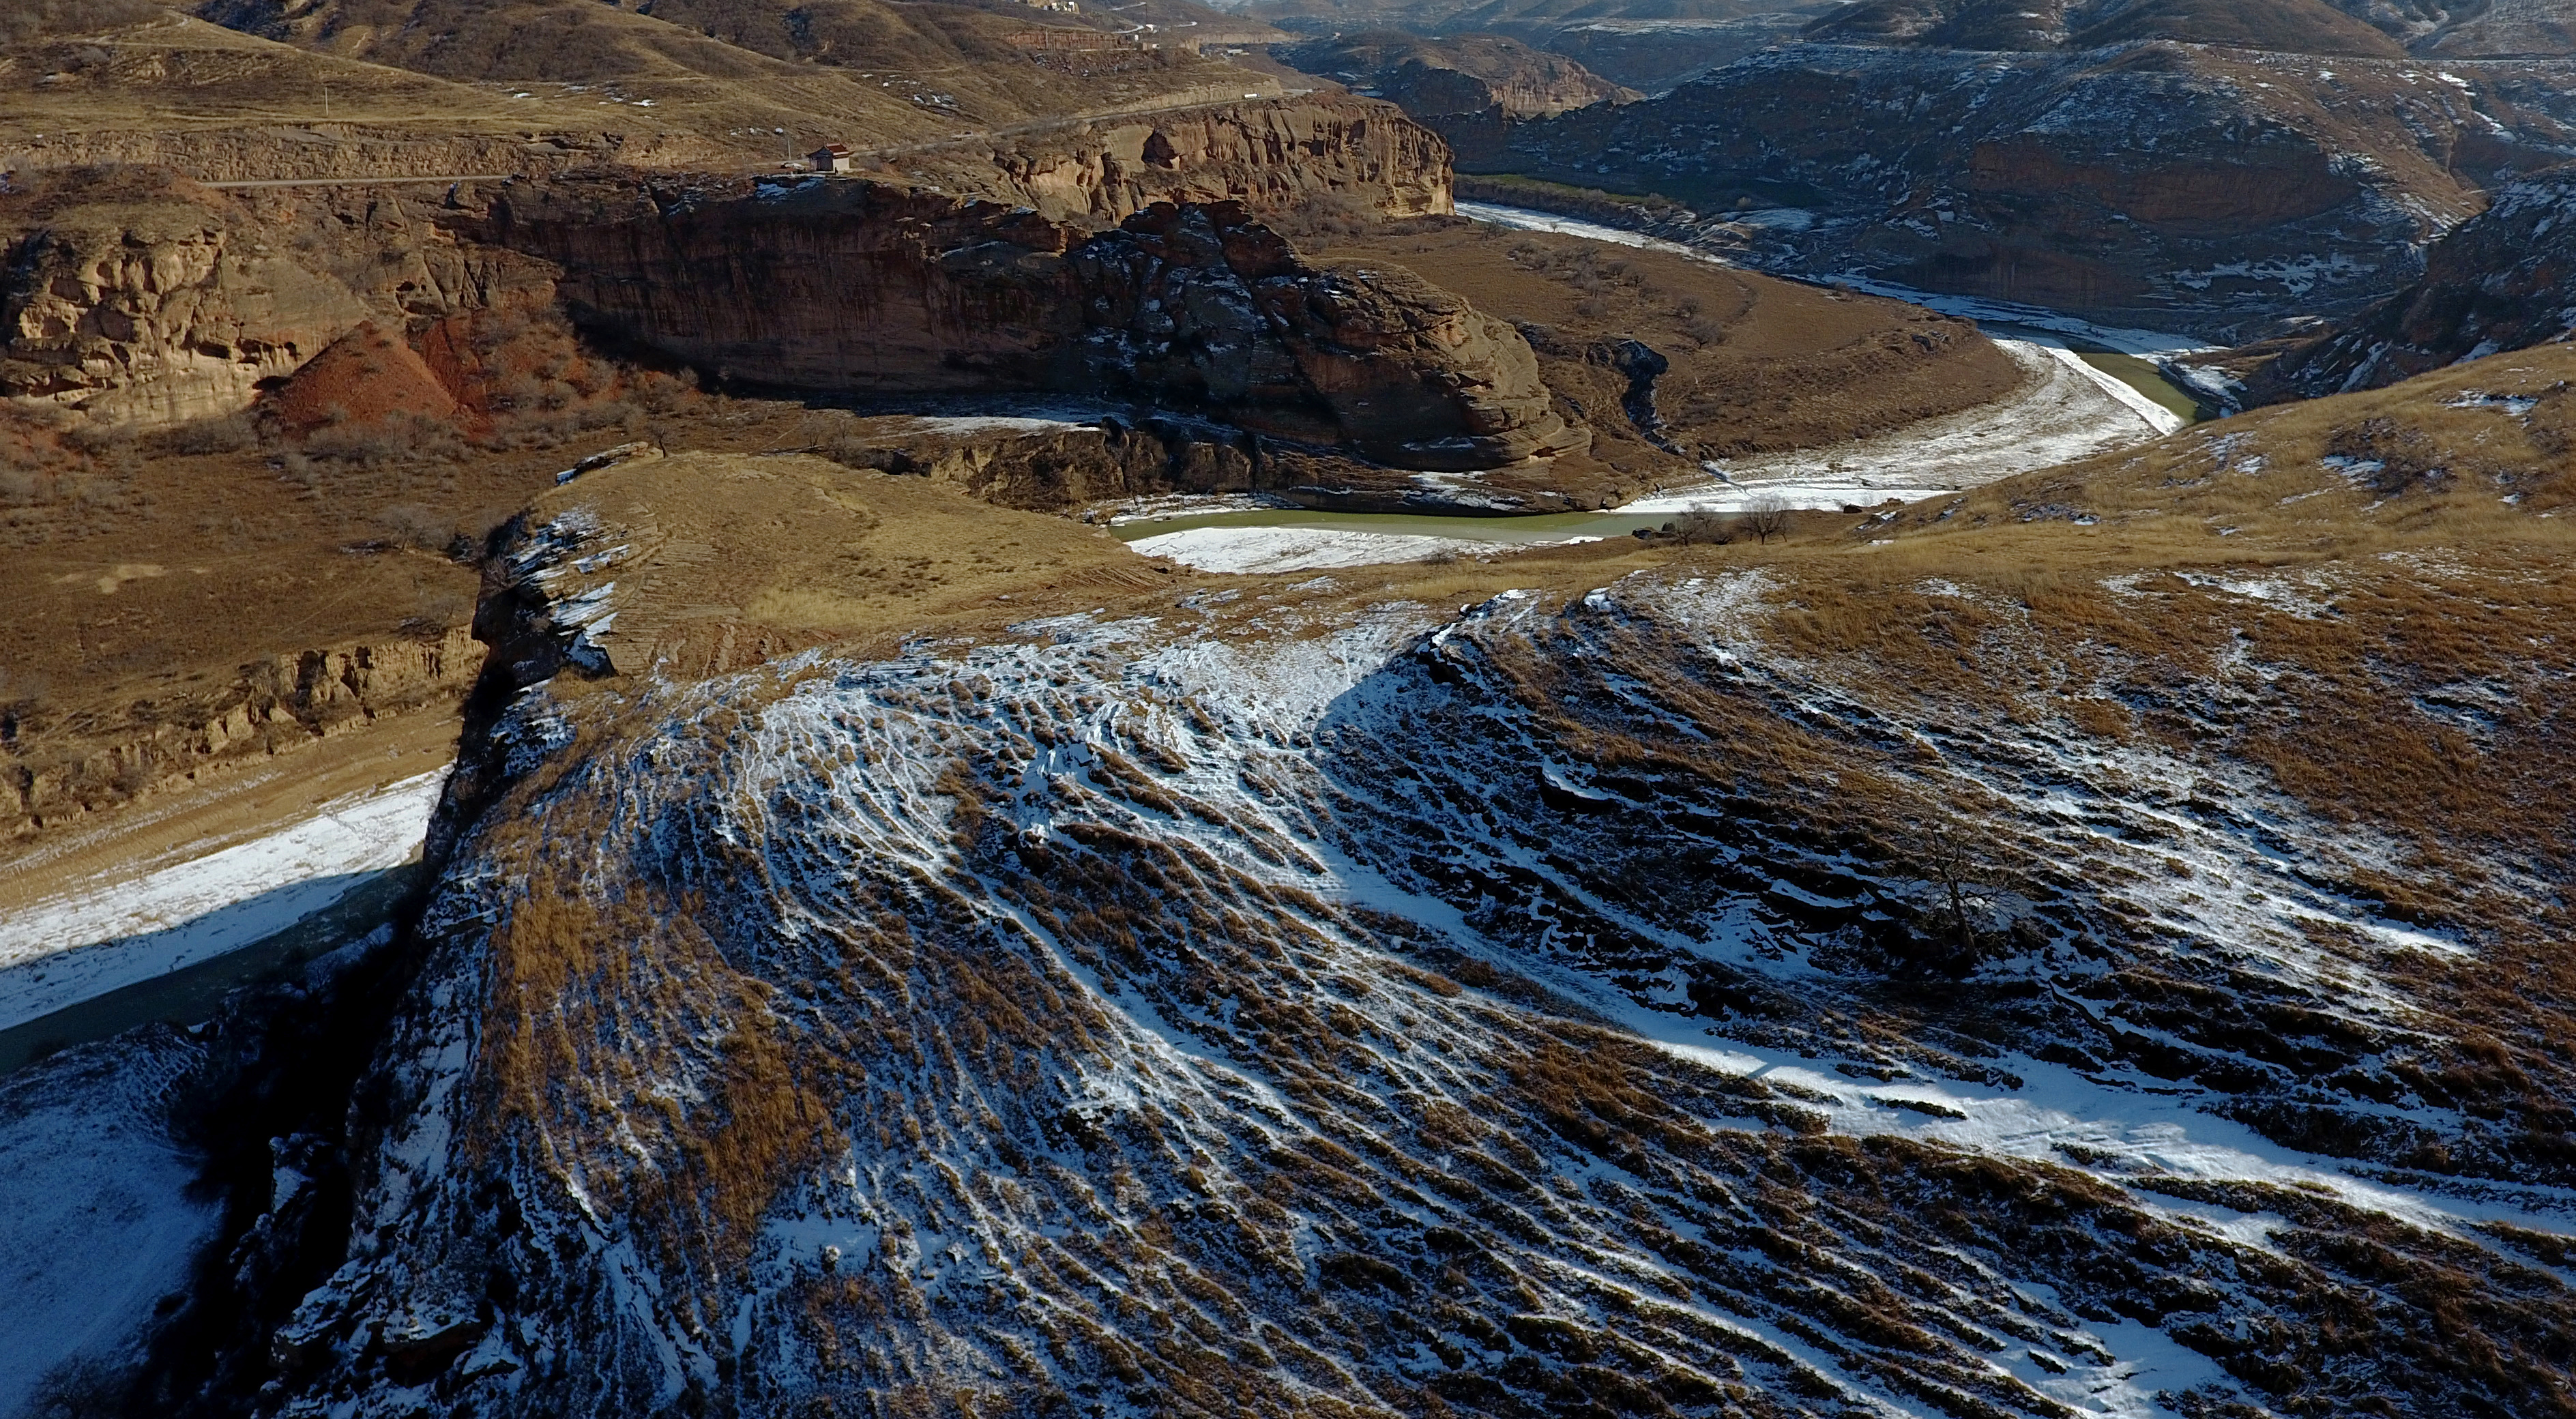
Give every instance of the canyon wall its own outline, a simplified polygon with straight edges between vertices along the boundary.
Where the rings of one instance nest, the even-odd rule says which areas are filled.
[[[460,244],[434,220],[440,188],[405,197],[390,189],[287,189],[221,193],[163,168],[99,167],[38,174],[0,199],[0,228],[14,233],[0,256],[0,399],[123,424],[157,428],[236,413],[341,336],[370,318],[397,329],[510,299],[544,300],[544,273],[509,252]]]
[[[240,666],[232,679],[214,689],[60,714],[0,703],[0,840],[25,838],[56,824],[108,810],[395,716],[454,706],[478,675],[485,651],[463,626],[421,636],[393,637],[270,655]]]
[[[479,238],[477,184],[389,184],[217,190],[200,179],[560,173],[575,160],[590,164],[569,202],[623,210],[652,202],[645,167],[707,156],[691,147],[460,138],[413,141],[353,130],[266,129],[171,135],[87,134],[20,154],[17,185],[0,191],[0,230],[12,233],[0,262],[0,396],[117,423],[156,428],[235,413],[365,319],[418,335],[429,323],[504,300],[549,303],[553,271]],[[961,193],[1037,209],[1036,223],[1076,222],[1079,229],[1042,239],[1055,247],[1158,201],[1232,201],[1267,211],[1325,195],[1396,216],[1448,211],[1449,151],[1439,138],[1383,104],[1333,98],[1309,103],[1210,106],[1139,120],[1067,127],[901,156],[901,181],[927,189],[922,212],[952,207]],[[919,389],[954,383],[952,347],[974,351],[1009,336],[932,321],[884,353],[884,370],[910,369]],[[763,291],[839,289],[834,272],[774,266],[758,291],[683,280],[690,301],[766,300]],[[598,252],[563,241],[545,246],[585,291],[632,275],[634,252],[611,257],[599,273],[581,269]],[[773,356],[747,378],[804,383],[819,372]],[[690,320],[666,301],[653,328],[679,330]],[[750,190],[748,181],[715,179],[693,190]],[[1031,307],[1004,323],[1060,320]],[[810,259],[838,262],[827,238]]]
[[[1238,201],[1255,210],[1273,210],[1331,194],[1399,218],[1451,210],[1450,153],[1442,139],[1388,105],[1334,95],[1277,102],[1219,105],[1140,117],[1041,127],[887,157],[892,168],[911,180],[1033,207],[1050,218],[1114,222],[1154,202]]]
[[[1589,446],[1589,436],[1555,415],[1528,344],[1512,327],[1403,272],[1328,268],[1307,262],[1236,203],[1154,207],[1097,237],[1029,210],[854,180],[820,178],[643,190],[617,183],[515,184],[496,194],[480,235],[561,268],[560,297],[577,324],[608,340],[641,345],[733,382],[835,392],[1047,391],[1128,399],[1207,414],[1259,434],[1348,450],[1404,469],[1476,469]]]

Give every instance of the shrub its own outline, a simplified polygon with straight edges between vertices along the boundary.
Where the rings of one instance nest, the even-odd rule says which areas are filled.
[[[1723,545],[1733,540],[1733,527],[1729,520],[1705,508],[1692,508],[1678,515],[1668,527],[1685,544]]]
[[[303,447],[306,457],[370,466],[402,461],[459,458],[466,452],[459,430],[452,421],[400,412],[376,423],[356,424],[335,422],[309,435]]]
[[[158,441],[167,453],[180,456],[200,456],[244,451],[256,446],[259,441],[251,416],[246,412],[195,421],[162,434]]]
[[[475,539],[453,519],[419,504],[398,503],[382,508],[375,520],[398,543],[419,550],[433,552],[462,560],[472,557]]]
[[[1773,536],[1784,536],[1791,527],[1791,509],[1778,494],[1765,492],[1754,495],[1737,521],[1741,530],[1754,534],[1760,542],[1766,544]]]

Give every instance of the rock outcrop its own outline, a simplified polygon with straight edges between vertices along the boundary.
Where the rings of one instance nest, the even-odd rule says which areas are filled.
[[[887,163],[914,181],[1033,207],[1050,218],[1116,221],[1155,202],[1238,201],[1255,210],[1271,210],[1330,195],[1397,218],[1451,210],[1450,155],[1443,139],[1390,106],[1363,99],[1319,95],[1286,101],[1229,103],[1132,119],[1048,126],[1032,132],[891,156]]]
[[[29,214],[37,223],[7,248],[0,307],[0,395],[81,409],[113,422],[172,423],[235,412],[251,403],[260,380],[286,375],[369,313],[349,287],[257,239],[222,196],[166,176],[143,200],[74,202]]]
[[[1323,268],[1307,262],[1236,203],[1153,207],[1097,237],[1029,210],[858,181],[822,179],[655,190],[616,184],[513,185],[493,199],[488,239],[557,263],[566,310],[598,336],[650,348],[732,382],[838,393],[1042,390],[1132,400],[1209,415],[1262,435],[1345,449],[1403,469],[1477,469],[1589,446],[1553,412],[1527,344],[1515,330],[1402,271]]]
[[[2248,397],[2265,401],[2380,387],[2449,364],[2570,337],[2576,330],[2576,165],[2556,169],[2500,190],[2488,211],[2462,225],[2429,251],[2424,277],[2333,333],[2285,352],[2256,373]]]
[[[0,702],[0,839],[18,838],[273,756],[391,717],[453,707],[475,681],[485,649],[461,626],[425,633],[269,655],[239,667],[232,680],[213,689],[74,711],[51,711]]]
[[[498,303],[550,300],[543,272],[508,251],[459,245],[438,225],[439,188],[409,198],[366,188],[222,193],[162,168],[102,167],[42,173],[0,198],[0,230],[12,231],[0,271],[0,398],[46,405],[107,423],[162,427],[239,412],[332,343],[371,319],[394,332]]]

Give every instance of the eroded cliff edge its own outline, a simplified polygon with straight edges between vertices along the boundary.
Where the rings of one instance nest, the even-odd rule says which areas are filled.
[[[494,197],[488,229],[492,242],[546,258],[562,270],[560,295],[576,322],[608,339],[643,346],[731,381],[837,393],[1040,391],[1129,400],[1217,417],[1244,429],[1407,468],[1465,470],[1581,450],[1589,439],[1555,413],[1526,341],[1511,327],[1403,270],[1323,267],[1304,259],[1238,203],[1157,205],[1096,236],[1028,210],[857,181],[693,185],[673,192],[560,183],[509,187]]]

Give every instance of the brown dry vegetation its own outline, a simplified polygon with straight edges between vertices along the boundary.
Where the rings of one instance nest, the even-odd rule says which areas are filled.
[[[1301,247],[1338,260],[1399,264],[1521,327],[1540,357],[1543,376],[1596,430],[1594,458],[1633,478],[1687,477],[1697,460],[1816,446],[1865,436],[1991,401],[2019,384],[2019,370],[1968,324],[1897,302],[1774,279],[1670,253],[1613,246],[1545,233],[1506,232],[1457,219],[1379,225],[1310,219],[1290,232]],[[1671,363],[1653,387],[1660,447],[1632,422],[1622,405],[1630,381],[1612,366],[1604,341],[1639,339]]]
[[[787,793],[742,799],[667,782],[739,783],[746,721],[834,670],[743,682],[704,709],[611,711],[618,679],[570,695],[586,738],[506,799],[475,851],[493,861],[550,860],[617,843],[616,860],[539,878],[524,919],[559,927],[501,944],[513,964],[489,977],[488,1017],[515,1029],[519,982],[570,991],[558,1060],[542,1069],[495,1027],[479,1078],[571,1081],[597,1098],[510,1113],[503,1130],[542,1129],[551,1168],[596,1167],[666,1204],[617,1214],[654,1255],[720,1300],[719,1221],[775,1206],[844,1208],[884,1232],[880,1255],[797,1269],[768,1336],[812,1360],[831,1393],[902,1393],[921,1414],[1047,1408],[1114,1389],[1224,1413],[1489,1412],[1612,1399],[1633,1412],[1786,1413],[1852,1375],[1957,1415],[2058,1411],[1978,1358],[1992,1343],[2058,1347],[2081,1318],[2155,1321],[2285,1408],[2331,1410],[2384,1394],[2557,1413],[2569,1331],[2564,1287],[2447,1239],[2297,1199],[2231,1195],[2229,1205],[2289,1218],[2277,1252],[2254,1252],[2149,1209],[2102,1177],[1901,1140],[1824,1137],[1790,1091],[1709,1072],[1565,1017],[1566,1003],[1388,919],[1339,910],[1131,815],[1228,815],[1158,775],[1187,759],[1130,716],[1088,739],[1058,733],[1085,695],[1003,704],[972,675],[881,686],[874,712],[927,726],[999,724],[1000,735],[938,773],[962,875],[920,874]],[[1802,831],[1797,805],[1868,796],[1851,741],[1781,729],[1762,703],[1677,672],[1671,651],[1641,643],[1616,663],[1729,749],[1718,764],[1591,739],[1570,677],[1535,657],[1518,670],[1529,703],[1564,714],[1568,749],[1635,774],[1725,772],[1776,816],[1755,831]],[[1572,595],[1622,567],[1766,565],[1821,619],[1807,648],[1834,657],[1833,581],[1891,549],[1860,551],[1816,518],[1780,547],[1564,549],[1496,568],[1371,568],[1324,587],[1245,580],[1233,627],[1404,593],[1440,602],[1510,581]],[[642,1157],[617,1145],[621,1059],[708,1078],[699,1013],[733,997],[704,976],[715,956],[763,987],[779,1025],[772,1115],[732,1148],[725,1108],[671,1112]],[[1209,1064],[1132,1105],[1088,1108],[1067,1071],[1144,1069],[1107,999],[1189,1033]],[[869,1179],[853,1193],[799,1190],[800,1133],[789,1101],[827,1066],[842,1071],[820,1106]],[[801,503],[800,476],[870,499],[956,496],[913,481],[819,471],[738,485],[737,527]],[[1924,1063],[1974,1077],[1975,1060],[1940,1057],[1942,1009],[1924,998],[1852,1024]],[[601,928],[612,882],[643,892],[715,891],[667,922]],[[914,1357],[920,1337],[994,1348],[974,1387],[921,1383]],[[1004,811],[1050,754],[1049,835],[1022,834]],[[1426,1395],[1384,1379],[1376,1364],[1418,1342],[1444,1359]],[[631,464],[591,490],[622,516],[667,465]],[[854,772],[845,740],[796,747],[796,775]],[[1304,849],[1271,826],[1238,820],[1253,858],[1284,861]],[[726,557],[752,583],[791,553],[746,537]],[[911,1247],[915,1225],[946,1240],[1009,1237],[975,1260]],[[2045,534],[2017,524],[1960,539],[2038,556]],[[1712,1309],[1799,1339],[1806,1356],[1710,1324]],[[779,890],[816,904],[826,928],[770,925]],[[2047,1305],[1977,1269],[1992,1260],[2057,1289]],[[921,612],[893,607],[840,628],[885,637]],[[1188,615],[1156,587],[1104,606]],[[968,892],[996,893],[1029,932],[974,912]],[[702,987],[683,998],[637,960],[664,960]],[[1993,638],[1958,619],[1955,650],[1975,658]],[[810,881],[772,875],[788,860],[832,865]],[[1288,1102],[1251,1105],[1238,1068]],[[646,840],[680,847],[677,856],[627,857]],[[1711,1127],[1716,1119],[1766,1119],[1778,1130]]]
[[[1277,93],[1279,82],[1210,57],[1157,53],[1079,73],[1039,62],[999,38],[1032,22],[1008,11],[841,0],[829,5],[700,4],[669,19],[576,0],[461,3],[457,0],[360,0],[290,7],[259,0],[217,0],[192,7],[47,5],[38,24],[0,29],[0,151],[42,165],[105,160],[171,161],[211,179],[554,171],[580,160],[735,171],[796,160],[819,142],[906,146],[984,127]]]

